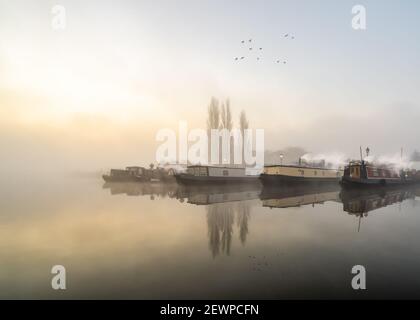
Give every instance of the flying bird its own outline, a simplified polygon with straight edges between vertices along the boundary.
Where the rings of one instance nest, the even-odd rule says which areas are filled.
[[[250,47],[249,50],[252,50],[254,48]]]
[[[262,47],[260,47],[259,50],[262,50]]]
[[[240,58],[241,60],[245,58],[246,57],[242,57]]]
[[[290,34],[285,34],[284,37],[288,37],[289,35]]]
[[[294,35],[293,37],[292,35],[291,39],[295,39]]]
[[[249,39],[249,42],[252,42],[252,39]]]
[[[235,60],[238,60],[238,57],[235,57]]]
[[[241,43],[245,43],[245,40],[242,40]]]

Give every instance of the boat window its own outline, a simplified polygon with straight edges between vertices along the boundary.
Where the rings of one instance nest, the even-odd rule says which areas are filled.
[[[223,176],[228,176],[229,174],[228,170],[223,170]]]

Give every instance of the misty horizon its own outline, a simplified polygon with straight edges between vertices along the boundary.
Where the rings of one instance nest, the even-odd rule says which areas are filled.
[[[34,170],[49,170],[54,167],[75,170],[98,170],[129,164],[145,165],[155,161],[155,133],[162,128],[176,129],[179,121],[187,121],[189,128],[205,128],[207,107],[213,95],[222,101],[230,99],[234,124],[238,125],[240,110],[246,110],[251,128],[264,129],[266,150],[281,150],[295,145],[315,154],[342,153],[351,158],[359,158],[359,146],[369,146],[375,155],[394,155],[403,147],[407,156],[420,149],[418,141],[420,112],[418,84],[420,80],[419,67],[420,45],[410,39],[419,38],[420,29],[415,14],[419,4],[407,1],[403,7],[393,2],[369,1],[369,24],[366,31],[356,32],[349,26],[351,1],[326,1],[300,4],[296,10],[294,1],[268,2],[260,8],[255,1],[247,1],[239,13],[233,4],[223,3],[223,13],[217,10],[221,2],[207,2],[199,6],[192,1],[181,1],[176,6],[163,0],[152,4],[146,2],[124,1],[124,5],[113,7],[110,3],[101,2],[99,11],[94,2],[89,3],[69,2],[66,30],[54,30],[43,20],[50,11],[48,0],[29,7],[24,1],[0,4],[0,68],[0,142],[4,172],[19,171],[29,163],[36,164]],[[260,61],[234,61],[238,55],[251,56],[242,46],[241,41],[250,38],[265,52]],[[194,17],[195,30],[186,30],[182,22],[187,19],[187,12]],[[271,59],[278,59],[283,55],[288,64],[277,65]],[[388,23],[392,17],[403,18],[406,23]],[[284,40],[285,33],[293,35],[294,39]],[[252,18],[253,25],[239,24]],[[43,39],[38,45],[33,39]]]

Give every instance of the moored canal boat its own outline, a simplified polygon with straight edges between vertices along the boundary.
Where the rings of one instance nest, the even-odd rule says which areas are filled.
[[[264,186],[282,185],[289,184],[313,184],[315,185],[327,183],[333,183],[338,184],[343,174],[343,170],[318,167],[294,165],[272,165],[270,166],[265,166],[263,172],[260,176],[260,179]]]
[[[224,167],[214,166],[194,165],[192,166],[188,166],[186,173],[178,173],[174,175],[178,183],[185,184],[227,184],[250,183],[259,183],[258,176],[254,175],[246,175],[246,169],[242,167]]]
[[[418,178],[418,173],[416,170],[400,169],[390,165],[376,165],[366,161],[363,160],[359,161],[351,161],[345,168],[341,183],[344,186],[379,186],[398,185],[413,184],[420,181]]]
[[[150,175],[147,174],[147,169],[141,167],[135,166],[131,166],[124,169],[111,169],[109,174],[105,174],[101,177],[107,182],[144,182],[150,180]]]

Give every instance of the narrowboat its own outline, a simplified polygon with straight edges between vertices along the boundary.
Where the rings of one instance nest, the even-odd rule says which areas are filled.
[[[351,161],[345,168],[341,183],[344,186],[380,186],[397,185],[412,184],[420,181],[418,178],[418,173],[414,170],[404,170],[388,165],[376,165],[366,161],[363,160],[359,161]]]
[[[295,165],[272,165],[270,166],[265,166],[263,172],[260,176],[260,180],[264,186],[270,186],[290,184],[312,184],[317,185],[327,183],[331,183],[338,184],[343,174],[343,170],[339,169],[334,169],[318,167]]]
[[[107,182],[144,182],[150,180],[150,175],[146,173],[148,170],[142,167],[135,166],[131,166],[124,169],[111,169],[109,174],[105,174],[101,177]]]
[[[242,167],[224,167],[214,166],[196,165],[187,167],[186,173],[179,173],[175,174],[176,182],[183,184],[227,184],[250,183],[259,183],[258,176],[254,175],[254,176],[246,174],[246,169]]]

